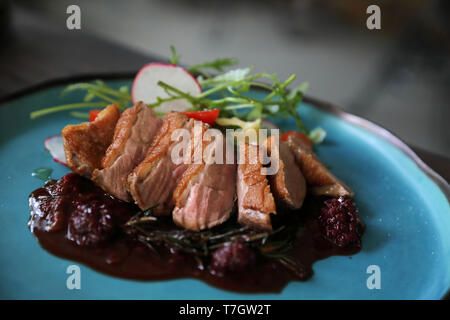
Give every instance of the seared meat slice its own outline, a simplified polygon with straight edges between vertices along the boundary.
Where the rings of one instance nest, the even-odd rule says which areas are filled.
[[[177,164],[172,161],[171,156],[172,149],[179,142],[171,140],[172,133],[178,129],[184,128],[190,130],[193,124],[184,114],[176,112],[169,112],[164,118],[163,123],[156,136],[143,161],[129,174],[127,187],[135,202],[140,208],[144,210],[152,206],[158,205],[153,212],[158,215],[168,215],[173,207],[172,198],[172,194],[180,177],[187,167],[184,163]]]
[[[318,195],[337,196],[342,196],[353,197],[354,194],[352,190],[330,172],[321,162],[311,149],[311,147],[295,134],[288,135],[287,143],[293,152],[297,163],[306,179],[306,181],[312,194]]]
[[[229,217],[234,205],[236,189],[236,164],[225,164],[225,155],[226,149],[224,141],[224,137],[220,134],[220,139],[218,137],[209,143],[203,143],[203,150],[211,150],[201,164],[190,164],[182,176],[173,194],[173,200],[175,204],[175,208],[173,212],[173,219],[176,224],[187,229],[198,231],[216,226],[226,221]],[[222,155],[215,155],[215,150],[223,147]]]
[[[278,169],[275,175],[268,175],[268,177],[270,182],[271,190],[275,197],[277,204],[292,209],[298,209],[302,206],[306,193],[306,184],[305,179],[299,168],[295,162],[294,156],[288,145],[284,142],[279,140],[279,136],[271,136],[266,141],[265,145],[268,154],[275,163],[275,167]]]
[[[114,103],[101,111],[93,122],[86,122],[75,125],[67,125],[62,131],[66,160],[69,167],[72,171],[86,177],[90,178],[94,169],[101,168],[101,161],[106,151],[112,140],[116,124],[120,116],[120,112]]]
[[[259,158],[258,146],[244,143],[240,145],[240,158],[237,173],[238,218],[238,223],[259,229],[268,230],[272,230],[272,226],[270,218],[271,213],[276,214],[275,202],[269,186],[268,180],[264,172],[263,166]]]
[[[131,198],[126,189],[126,179],[129,173],[143,160],[148,149],[151,143],[162,123],[161,119],[157,117],[153,110],[148,107],[142,102],[138,102],[132,107],[123,112],[117,124],[114,134],[113,141],[107,150],[106,154],[102,160],[102,170],[94,170],[92,180],[107,192],[124,201],[131,201]]]

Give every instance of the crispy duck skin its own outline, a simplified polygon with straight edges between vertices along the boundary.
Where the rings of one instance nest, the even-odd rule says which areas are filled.
[[[143,210],[153,206],[157,206],[153,210],[154,214],[159,215],[166,215],[170,214],[173,207],[172,198],[172,194],[180,177],[186,168],[184,164],[175,164],[171,158],[171,152],[174,145],[178,143],[177,141],[171,141],[172,134],[175,130],[183,128],[190,130],[193,124],[193,120],[189,121],[187,117],[181,113],[175,112],[169,112],[164,118],[163,123],[151,145],[144,159],[129,175],[127,179],[127,187],[136,204]]]
[[[173,219],[176,224],[187,229],[197,231],[211,228],[225,222],[229,218],[234,206],[236,189],[236,164],[225,164],[225,154],[226,150],[223,135],[221,139],[210,142],[203,142],[203,150],[214,150],[216,146],[223,148],[221,163],[217,163],[218,157],[215,157],[215,161],[211,161],[215,154],[213,151],[206,155],[207,159],[203,158],[201,164],[190,164],[182,176],[173,194],[173,200],[175,207],[173,214]],[[204,130],[209,127],[203,124]],[[198,144],[195,144],[194,148],[199,148]]]
[[[113,138],[115,126],[120,116],[119,110],[114,103],[100,112],[95,120],[91,122],[86,122],[75,125],[67,125],[62,131],[66,161],[70,169],[74,172],[83,176],[90,178],[94,169],[101,168],[101,161],[105,153]]]
[[[238,217],[238,223],[258,229],[272,231],[272,226],[270,218],[270,214],[276,214],[276,210],[274,198],[271,192],[268,180],[263,171],[262,173],[263,166],[259,158],[258,146],[244,143],[240,144],[240,152],[239,154],[241,158],[238,165],[237,176]]]
[[[294,156],[291,150],[287,144],[280,140],[278,136],[271,136],[266,141],[264,147],[266,147],[268,153],[277,169],[276,174],[268,176],[272,192],[275,197],[277,205],[291,209],[299,209],[303,204],[304,199],[306,195],[306,182],[304,176],[295,162]]]
[[[294,133],[288,137],[286,142],[294,154],[296,162],[299,166],[305,178],[308,185],[308,190],[315,195],[319,195],[353,197],[354,194],[352,190],[330,172],[323,164],[314,153],[309,145],[296,135]]]
[[[93,172],[92,180],[103,189],[107,192],[124,201],[131,201],[131,198],[126,189],[126,179],[129,173],[143,160],[148,149],[156,133],[162,124],[162,120],[156,116],[153,110],[149,108],[142,102],[138,102],[132,107],[124,111],[120,117],[115,129],[113,140],[107,150],[105,155],[102,160],[102,169],[98,169]]]

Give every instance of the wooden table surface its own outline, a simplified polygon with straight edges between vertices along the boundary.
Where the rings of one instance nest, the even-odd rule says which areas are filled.
[[[142,54],[108,41],[88,34],[82,30],[68,31],[63,20],[58,24],[47,20],[19,6],[12,5],[10,12],[10,24],[2,31],[3,44],[0,50],[0,103],[12,99],[30,91],[30,88],[36,88],[57,79],[67,79],[73,77],[81,77],[90,75],[113,74],[131,74],[144,64],[150,61],[166,60],[164,58]],[[420,158],[445,179],[450,182],[450,159],[412,146],[413,150],[418,154]]]

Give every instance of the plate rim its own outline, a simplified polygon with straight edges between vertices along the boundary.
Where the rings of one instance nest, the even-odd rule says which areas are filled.
[[[367,130],[388,142],[401,151],[413,161],[419,168],[422,171],[437,185],[446,198],[449,203],[450,201],[450,184],[440,175],[425,163],[405,142],[391,131],[372,121],[345,111],[344,111],[335,105],[313,97],[305,96],[304,101],[323,111],[330,113],[347,122]]]
[[[432,182],[436,184],[447,200],[450,204],[450,185],[445,179],[430,167],[401,139],[392,132],[381,125],[357,115],[344,111],[336,105],[311,96],[305,95],[303,101],[322,111],[329,113],[351,124],[369,131],[398,149],[415,163],[418,167]],[[100,73],[88,73],[56,78],[51,80],[47,80],[6,95],[0,98],[0,108],[5,106],[8,103],[20,98],[49,88],[66,84],[76,81],[88,81],[97,79],[108,80],[128,80],[134,78],[135,72],[130,71],[128,72]],[[441,298],[445,300],[450,299],[450,287]]]

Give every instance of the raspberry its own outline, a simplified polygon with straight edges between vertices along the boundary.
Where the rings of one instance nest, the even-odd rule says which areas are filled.
[[[72,196],[80,191],[80,187],[81,188],[89,183],[88,180],[78,175],[73,173],[69,173],[57,181],[53,184],[47,187],[51,195],[56,196]]]
[[[346,247],[352,244],[360,245],[360,240],[363,231],[363,227],[353,203],[351,199],[347,199],[342,197],[325,200],[319,214],[318,219],[325,237],[339,247]]]
[[[115,226],[106,206],[99,201],[93,201],[88,204],[83,203],[75,204],[74,209],[69,219],[67,236],[69,240],[71,240],[82,246],[92,246],[104,243],[112,237],[116,230]]]
[[[256,256],[255,252],[244,243],[236,241],[229,245],[224,246],[216,250],[212,255],[212,259],[210,265],[211,270],[216,274],[222,275],[228,273],[233,273],[237,272],[242,271],[253,265],[256,261]]]

